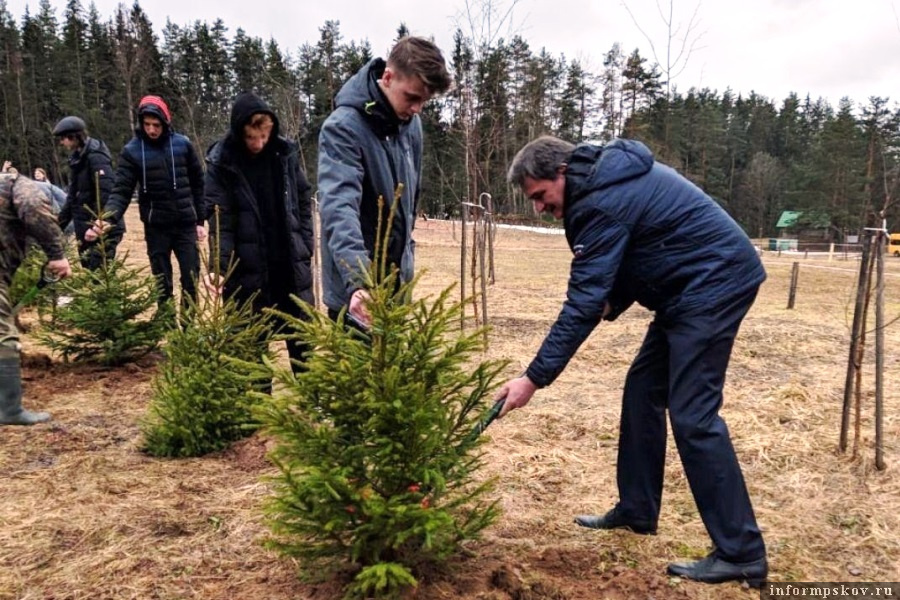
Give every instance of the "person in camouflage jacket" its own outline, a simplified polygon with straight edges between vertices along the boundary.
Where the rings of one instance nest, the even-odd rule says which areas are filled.
[[[10,298],[10,287],[13,276],[24,259],[27,246],[26,237],[35,240],[48,256],[47,273],[63,279],[71,274],[71,268],[63,250],[63,235],[53,214],[47,196],[36,183],[20,174],[0,174],[0,425],[29,425],[49,420],[50,415],[46,413],[34,413],[22,408],[22,397],[20,345]]]

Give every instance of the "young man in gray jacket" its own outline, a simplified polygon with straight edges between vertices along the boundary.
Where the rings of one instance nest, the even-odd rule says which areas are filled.
[[[349,80],[336,96],[336,108],[323,125],[319,140],[318,185],[322,233],[322,270],[324,303],[333,319],[345,305],[350,315],[365,326],[371,322],[365,306],[369,296],[364,288],[360,265],[368,266],[373,259],[378,219],[378,197],[384,197],[384,224],[398,184],[404,185],[389,237],[387,262],[399,268],[402,281],[411,280],[414,270],[412,233],[420,187],[423,145],[420,112],[429,99],[446,91],[452,83],[442,53],[431,41],[417,37],[404,37],[394,46],[386,62],[379,58],[373,59]]]

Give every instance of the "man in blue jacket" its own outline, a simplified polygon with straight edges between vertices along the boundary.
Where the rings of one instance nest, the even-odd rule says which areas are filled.
[[[402,281],[410,281],[414,272],[412,234],[420,189],[423,143],[419,113],[430,97],[446,92],[451,82],[441,51],[431,42],[420,37],[406,37],[397,42],[386,61],[376,57],[351,77],[336,96],[336,108],[324,123],[319,137],[318,192],[322,229],[322,270],[324,302],[332,319],[346,306],[350,315],[365,326],[371,321],[365,305],[369,297],[364,287],[360,266],[367,267],[373,259],[378,215],[378,197],[384,198],[383,224],[394,199],[394,191],[401,183],[404,187],[389,235],[388,264],[398,267]]]
[[[501,415],[526,405],[536,390],[552,383],[601,320],[613,320],[636,301],[655,313],[640,350],[630,368],[624,385],[617,467],[619,502],[606,515],[578,515],[575,523],[593,529],[626,528],[641,534],[655,534],[660,509],[666,448],[666,408],[686,476],[715,550],[701,561],[669,564],[668,573],[708,583],[741,580],[759,588],[767,575],[766,551],[726,424],[719,414],[726,371],[736,333],[766,276],[756,251],[741,228],[704,192],[670,168],[656,162],[650,151],[638,141],[617,140],[603,147],[587,144],[577,146],[546,135],[525,146],[514,158],[507,177],[532,201],[536,210],[562,219],[573,256],[566,302],[525,374],[504,384],[496,398],[507,398]]]
[[[149,95],[142,98],[138,106],[136,134],[123,148],[119,157],[115,179],[107,208],[112,214],[109,218],[109,223],[120,223],[137,187],[139,211],[144,230],[151,271],[159,280],[160,305],[173,297],[173,272],[171,258],[173,253],[178,261],[183,305],[187,295],[196,298],[196,282],[199,272],[199,256],[197,241],[205,239],[205,213],[203,199],[204,176],[200,161],[190,140],[172,129],[170,112],[166,103],[158,96]],[[91,232],[96,235],[109,225],[97,222]]]

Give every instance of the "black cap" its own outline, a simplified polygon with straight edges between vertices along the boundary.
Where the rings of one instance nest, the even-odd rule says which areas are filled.
[[[54,128],[52,134],[55,136],[61,136],[72,133],[83,132],[86,128],[85,122],[80,118],[76,116],[66,116],[59,121]]]

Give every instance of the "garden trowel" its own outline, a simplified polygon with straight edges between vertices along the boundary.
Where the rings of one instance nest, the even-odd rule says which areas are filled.
[[[48,285],[58,282],[60,278],[57,274],[51,271],[47,268],[47,264],[44,264],[41,269],[41,276],[35,285],[30,288],[20,300],[12,309],[12,315],[15,316],[25,307],[31,303],[38,295],[42,289]]]

